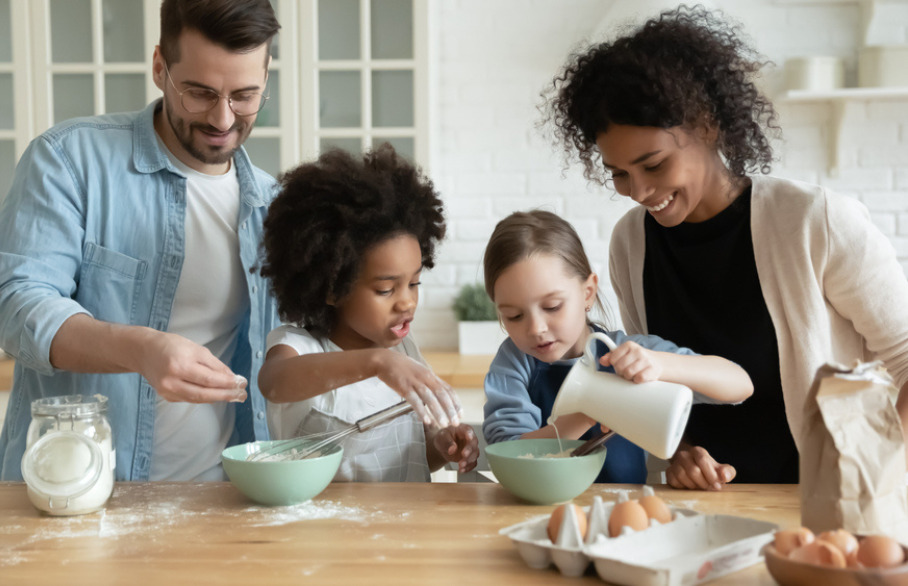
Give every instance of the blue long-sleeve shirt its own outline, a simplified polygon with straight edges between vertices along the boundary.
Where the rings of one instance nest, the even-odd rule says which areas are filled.
[[[149,475],[153,438],[156,392],[138,373],[108,374],[66,372],[52,368],[49,358],[50,344],[62,323],[79,312],[107,322],[149,327],[166,332],[183,259],[186,178],[178,172],[158,144],[152,122],[160,100],[139,112],[75,119],[54,126],[32,142],[17,165],[11,189],[0,207],[0,346],[17,358],[13,387],[0,440],[0,480],[21,480],[20,461],[25,450],[31,402],[41,397],[100,393],[109,397],[109,412],[116,449],[116,479],[145,480]],[[280,322],[265,279],[250,271],[257,263],[264,216],[275,193],[275,179],[253,166],[242,148],[233,156],[240,190],[239,233],[240,253],[250,305],[238,328],[238,346],[229,367],[249,380],[247,401],[236,406],[236,423],[231,443],[268,439],[264,399],[257,388],[256,375],[263,362],[266,334]]]

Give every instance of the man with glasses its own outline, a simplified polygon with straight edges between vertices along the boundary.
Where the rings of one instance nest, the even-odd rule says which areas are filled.
[[[100,393],[107,396],[116,452],[116,477],[121,480],[222,480],[219,454],[226,445],[267,438],[265,404],[254,380],[262,363],[266,335],[279,321],[266,283],[255,270],[263,219],[275,190],[275,180],[251,164],[242,146],[266,100],[271,40],[280,28],[268,0],[164,0],[161,9],[161,38],[153,57],[153,80],[164,96],[140,112],[76,119],[58,124],[32,142],[17,166],[11,190],[0,209],[0,345],[17,358],[12,393],[0,440],[0,480],[19,480],[32,401],[41,397]]]

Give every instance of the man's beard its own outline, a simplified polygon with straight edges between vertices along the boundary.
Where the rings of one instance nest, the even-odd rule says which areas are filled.
[[[205,151],[198,148],[193,144],[192,137],[193,129],[218,131],[207,124],[191,122],[187,125],[185,119],[175,117],[172,106],[165,97],[164,102],[167,113],[168,122],[176,138],[184,150],[197,160],[207,165],[217,165],[229,162],[236,152],[249,136],[253,124],[244,122],[238,116],[230,130],[238,132],[238,140],[236,146],[228,150]]]

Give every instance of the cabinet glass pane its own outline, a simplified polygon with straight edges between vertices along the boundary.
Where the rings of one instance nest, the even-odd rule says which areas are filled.
[[[407,70],[399,71],[374,71],[372,75],[372,105],[373,127],[411,127],[414,123],[413,71]]]
[[[102,12],[103,22],[104,62],[144,62],[145,39],[144,34],[143,4],[142,0],[104,0]]]
[[[13,174],[15,166],[15,149],[13,140],[0,140],[0,203],[5,198],[11,186]]]
[[[279,59],[280,56],[279,51],[279,46],[278,39],[280,32],[272,39],[271,51],[271,55],[273,59]],[[279,10],[279,2],[276,0],[270,0],[270,2],[275,14],[275,16],[279,23],[282,22]]]
[[[362,152],[361,139],[357,138],[322,138],[320,141],[320,152],[324,152],[333,148],[339,148],[352,154],[355,156],[359,156]]]
[[[270,71],[266,91],[266,95],[270,96],[266,102],[263,109],[259,112],[256,122],[256,126],[263,126],[276,127],[280,125],[280,78],[279,71],[274,70]]]
[[[352,72],[322,71],[319,77],[320,88],[319,111],[320,126],[324,128],[333,127],[360,127],[362,118],[360,102],[361,94],[361,83],[360,74],[357,70]]]
[[[80,75],[54,74],[53,82],[54,123],[60,122],[69,118],[94,114],[94,97],[93,76],[89,74]]]
[[[11,24],[10,0],[0,0],[0,62],[12,62]]]
[[[318,60],[356,59],[360,59],[360,31],[359,0],[319,0],[318,7],[318,33],[319,44]]]
[[[371,0],[371,53],[373,59],[413,59],[413,19],[412,0]]]
[[[91,4],[90,0],[52,0],[50,5],[51,19],[51,30],[52,60],[57,63],[74,62],[92,62],[92,51]]]
[[[275,177],[280,173],[280,139],[271,137],[251,137],[246,140],[244,146],[253,164]]]
[[[123,112],[139,110],[146,106],[145,87],[145,76],[141,74],[106,74],[105,79],[105,112]]]
[[[0,129],[5,129],[9,130],[14,129],[14,114],[13,91],[13,78],[12,74],[0,74]]]
[[[411,161],[415,160],[415,152],[414,139],[411,137],[379,137],[377,136],[373,138],[373,147],[377,147],[386,141],[391,144],[399,155]]]

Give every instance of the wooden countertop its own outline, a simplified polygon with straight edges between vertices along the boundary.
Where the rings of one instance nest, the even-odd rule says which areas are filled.
[[[461,355],[455,352],[427,351],[422,354],[438,376],[456,388],[482,388],[484,379],[493,356],[489,355]],[[2,358],[0,362],[0,390],[10,390],[12,386],[12,379],[15,362],[12,358]]]
[[[484,378],[494,357],[493,355],[463,355],[455,352],[423,351],[423,356],[438,376],[456,388],[483,388]]]
[[[0,358],[0,391],[9,390],[12,388],[13,370],[16,362],[11,358]]]
[[[497,532],[502,528],[551,511],[553,506],[530,506],[515,499],[497,484],[443,483],[378,484],[362,483],[332,484],[316,499],[298,506],[270,508],[254,505],[228,483],[118,483],[105,511],[77,517],[52,517],[40,515],[28,500],[23,483],[0,483],[0,584],[54,585],[101,584],[255,584],[420,585],[452,584],[473,586],[498,585],[604,584],[593,571],[581,578],[562,578],[556,569],[532,570],[522,560],[510,540]],[[671,504],[704,512],[731,514],[776,522],[786,528],[799,525],[798,485],[731,485],[719,493],[676,491],[661,486],[655,490]],[[763,586],[775,584],[761,563],[710,583]],[[616,500],[620,485],[595,485],[575,501],[586,506],[597,493],[605,500]]]

